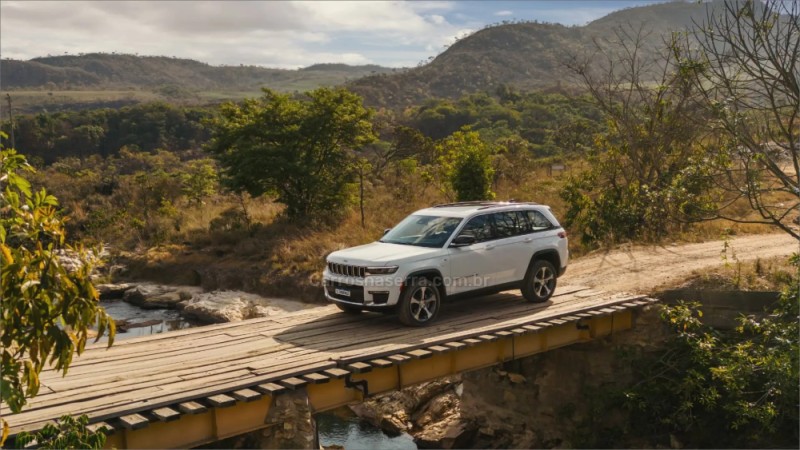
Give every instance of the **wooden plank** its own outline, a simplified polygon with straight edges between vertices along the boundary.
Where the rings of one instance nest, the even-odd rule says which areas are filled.
[[[527,334],[528,330],[527,330],[524,328],[515,328],[511,330],[510,331],[515,335],[520,335]]]
[[[168,422],[176,420],[180,418],[180,413],[171,408],[167,407],[163,407],[151,411],[151,414],[157,419],[162,422]]]
[[[303,376],[303,378],[310,382],[312,384],[319,384],[326,383],[330,381],[330,377],[321,373],[312,373]]]
[[[523,328],[529,332],[533,333],[540,332],[542,329],[542,327],[534,325],[524,325]]]
[[[483,341],[482,340],[474,338],[467,338],[462,341],[462,342],[466,344],[467,346],[471,347],[481,343]]]
[[[209,396],[206,400],[213,406],[219,408],[223,408],[232,406],[236,404],[236,399],[227,395],[223,394],[216,394],[218,395]]]
[[[427,350],[421,349],[416,349],[418,350],[413,350],[406,353],[406,355],[407,355],[413,359],[425,359],[430,357],[434,354],[432,352]]]
[[[261,383],[263,384],[255,385],[254,389],[268,395],[274,396],[283,392],[286,391],[286,387],[280,385],[275,383]]]
[[[188,402],[183,402],[178,405],[178,409],[182,412],[188,414],[199,414],[207,411],[207,408],[203,405],[194,401],[190,401]]]
[[[372,371],[372,367],[370,364],[363,362],[353,362],[355,363],[348,364],[347,367],[348,370],[353,373],[364,373]]]
[[[332,368],[330,369],[324,370],[323,373],[337,379],[343,378],[351,373],[351,372],[348,371],[340,368]]]
[[[123,427],[130,430],[134,430],[141,429],[147,427],[149,423],[148,419],[143,416],[139,414],[131,414],[120,417],[119,420]]]
[[[394,364],[393,362],[385,359],[375,359],[369,361],[369,364],[375,367],[381,368],[385,368],[390,367]]]
[[[294,390],[301,387],[305,386],[309,381],[299,378],[295,377],[290,377],[279,381],[278,383],[284,386],[289,389]]]
[[[409,356],[397,354],[395,355],[391,355],[387,358],[397,364],[403,363],[409,360],[411,358],[407,357]]]
[[[252,389],[242,389],[232,392],[231,396],[238,400],[244,402],[250,402],[258,400],[263,397],[263,394]]]
[[[94,433],[102,432],[107,435],[113,434],[116,430],[111,425],[103,421],[87,425],[86,429]]]
[[[498,337],[491,334],[482,334],[477,337],[483,341],[490,342],[494,341],[498,339]]]
[[[444,353],[450,351],[451,349],[447,347],[439,345],[436,345],[429,347],[426,349],[436,354]]]
[[[449,347],[454,350],[460,350],[466,347],[466,344],[463,343],[458,341],[454,341],[446,343],[445,342],[445,346]]]

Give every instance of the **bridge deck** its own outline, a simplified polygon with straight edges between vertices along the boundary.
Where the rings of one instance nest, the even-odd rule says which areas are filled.
[[[270,382],[285,386],[299,379],[309,381],[308,375],[335,368],[350,369],[353,362],[366,361],[497,332],[562,317],[577,318],[571,315],[616,305],[617,310],[642,304],[643,296],[612,295],[579,287],[561,287],[551,301],[541,305],[528,303],[515,291],[446,304],[437,323],[427,328],[411,328],[400,325],[395,317],[369,313],[354,316],[341,313],[333,306],[315,308],[277,317],[214,325],[119,341],[110,350],[101,344],[89,345],[83,354],[74,360],[66,377],[49,369],[41,374],[41,391],[20,414],[6,416],[13,434],[26,430],[34,430],[64,414],[87,414],[93,422],[106,420],[177,405],[194,400],[208,404],[209,397],[249,388],[264,392],[263,384]]]

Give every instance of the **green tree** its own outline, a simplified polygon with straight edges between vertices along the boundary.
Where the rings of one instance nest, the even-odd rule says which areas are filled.
[[[115,332],[114,322],[99,305],[99,296],[90,279],[91,271],[97,261],[95,256],[81,246],[67,244],[64,229],[64,220],[57,215],[58,200],[43,189],[33,192],[23,173],[34,171],[24,157],[12,149],[0,149],[0,252],[1,274],[0,343],[2,347],[2,382],[0,386],[0,398],[14,412],[19,412],[29,398],[37,394],[39,387],[39,374],[47,364],[66,374],[74,354],[82,353],[92,327],[97,327],[98,331],[95,341],[105,334],[109,336],[109,346],[113,344]],[[79,262],[69,267],[63,261],[64,254]],[[4,437],[8,426],[4,421]]]
[[[254,197],[266,194],[277,195],[277,201],[286,204],[288,217],[317,219],[334,217],[353,201],[347,190],[354,177],[353,152],[376,139],[370,122],[372,111],[363,107],[361,97],[344,89],[319,88],[306,94],[306,99],[300,100],[265,89],[262,98],[246,100],[240,104],[227,103],[221,107],[220,116],[213,124],[214,134],[209,149],[221,163],[225,183],[236,192],[246,191]]]
[[[437,161],[440,178],[444,180],[445,193],[450,196],[451,189],[455,194],[457,201],[488,200],[495,198],[491,188],[494,172],[491,159],[493,153],[492,148],[481,139],[479,133],[472,131],[462,130],[439,142],[437,146]]]
[[[668,445],[670,435],[674,436],[687,447],[712,448],[797,448],[799,440],[798,429],[799,418],[797,403],[800,392],[798,386],[800,359],[798,309],[800,293],[796,274],[791,285],[785,289],[769,315],[760,320],[742,317],[739,326],[731,332],[722,332],[703,325],[696,305],[686,304],[665,308],[663,316],[673,332],[663,351],[644,357],[635,364],[637,383],[624,392],[624,399],[615,401],[617,405],[621,404],[632,413],[632,429],[654,440],[651,446]],[[798,256],[794,254],[793,262],[797,268]]]

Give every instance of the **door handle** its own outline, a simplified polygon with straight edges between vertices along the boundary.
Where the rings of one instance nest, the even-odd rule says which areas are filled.
[[[533,239],[531,238],[525,238],[524,241],[525,243],[529,243],[533,241]]]
[[[495,248],[495,245],[488,245],[484,248],[488,251],[489,250],[491,250]]]

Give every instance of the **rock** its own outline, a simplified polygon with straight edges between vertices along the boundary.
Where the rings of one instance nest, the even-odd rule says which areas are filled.
[[[208,323],[217,323],[237,321],[258,317],[263,317],[275,315],[307,308],[311,306],[301,302],[282,299],[266,298],[253,294],[237,291],[215,291],[193,295],[191,299],[182,302],[180,306],[184,317]]]
[[[146,284],[140,284],[124,292],[123,299],[127,302],[136,305],[144,309],[176,309],[181,302],[188,300],[202,292],[201,288],[183,286],[179,287],[162,285]]]
[[[509,372],[508,375],[509,381],[514,384],[518,384],[525,383],[527,382],[527,378],[520,374],[514,373]]]
[[[100,295],[100,299],[103,300],[122,299],[125,293],[125,292],[133,288],[135,286],[129,283],[125,283],[113,284],[110,283],[106,284],[98,284],[96,287]]]

